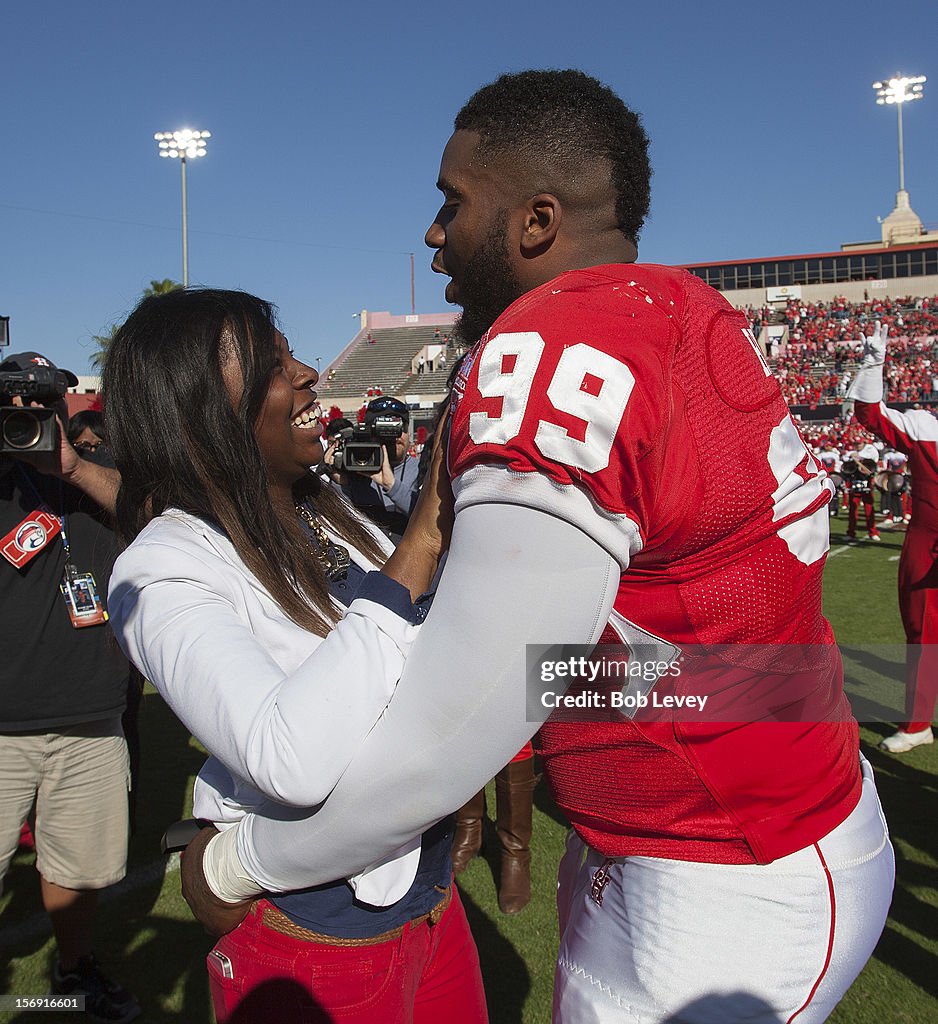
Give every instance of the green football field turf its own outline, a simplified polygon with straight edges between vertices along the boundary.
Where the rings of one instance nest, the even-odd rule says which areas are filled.
[[[105,896],[100,907],[97,948],[100,959],[137,996],[145,1011],[140,1021],[209,1023],[212,1017],[202,961],[212,943],[191,918],[181,898],[173,863],[166,871],[157,849],[164,825],[188,813],[192,777],[204,757],[154,692],[147,692],[141,714],[143,766],[139,787],[137,832],[132,840],[128,881]],[[864,751],[873,764],[897,854],[897,883],[889,923],[872,959],[830,1020],[841,1024],[931,1024],[938,1021],[938,845],[935,818],[938,781],[938,743],[896,758],[877,751],[876,743],[893,729],[883,722],[863,726]],[[566,828],[542,783],[536,794],[533,878],[535,896],[527,910],[512,918],[499,914],[495,901],[494,828],[487,826],[487,851],[460,877],[460,886],[480,952],[493,1024],[546,1024],[549,1020],[553,960],[557,941],[553,899],[555,871]],[[888,669],[897,677],[903,638],[896,604],[895,581],[902,534],[884,532],[882,543],[845,543],[843,518],[832,520],[832,548],[826,573],[825,606],[844,651],[848,683],[861,691],[901,703],[900,684],[877,682],[871,677]],[[10,871],[0,903],[0,992],[19,995],[46,994],[52,945],[39,904],[38,881],[29,856],[18,854]],[[0,1019],[21,1022],[81,1020],[74,1014],[0,1014]]]

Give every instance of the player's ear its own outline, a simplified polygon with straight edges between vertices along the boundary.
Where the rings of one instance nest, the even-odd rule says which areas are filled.
[[[528,200],[524,208],[524,218],[521,239],[521,252],[524,257],[529,258],[539,255],[548,249],[555,239],[561,224],[563,213],[561,203],[557,196],[549,193],[539,193]]]

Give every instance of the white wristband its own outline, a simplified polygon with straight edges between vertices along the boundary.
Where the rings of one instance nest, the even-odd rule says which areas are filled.
[[[228,903],[235,903],[259,895],[263,890],[244,870],[237,852],[237,824],[220,832],[207,843],[203,855],[203,872],[207,883],[212,892],[221,900]]]
[[[847,393],[847,399],[873,404],[883,401],[884,395],[883,370],[882,365],[874,367],[863,367],[859,369]]]

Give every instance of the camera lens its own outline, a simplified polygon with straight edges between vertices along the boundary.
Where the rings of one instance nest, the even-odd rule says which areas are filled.
[[[20,450],[26,450],[36,445],[41,437],[42,429],[39,417],[27,410],[17,410],[7,414],[3,421],[2,435],[4,443],[11,449]]]

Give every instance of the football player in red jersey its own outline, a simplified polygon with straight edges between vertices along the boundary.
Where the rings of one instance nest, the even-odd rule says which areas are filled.
[[[555,1022],[824,1021],[862,967],[881,933],[891,896],[895,865],[869,766],[859,755],[858,731],[843,693],[841,663],[820,603],[832,486],[803,443],[744,317],[697,278],[681,270],[636,264],[638,235],[649,205],[648,142],[638,117],[610,90],[578,71],[532,71],[504,76],[472,97],[458,115],[439,170],[443,204],[426,236],[435,269],[449,276],[446,299],[462,306],[461,338],[472,346],[453,391],[449,456],[456,512],[447,568],[391,704],[317,814],[289,822],[254,814],[207,843],[203,870],[211,893],[195,907],[204,919],[263,888],[297,888],[367,865],[465,801],[523,744],[539,723],[525,706],[525,644],[619,642],[709,667],[702,676],[657,681],[648,693],[686,701],[703,680],[722,712],[546,723],[539,737],[553,795],[574,826],[559,877],[560,946],[554,995]],[[812,666],[797,680],[808,714],[781,705],[756,716],[741,708],[766,677],[789,678],[798,653]]]
[[[938,419],[926,410],[899,411],[884,405],[883,370],[887,346],[888,327],[876,320],[871,336],[864,338],[864,358],[847,397],[855,399],[855,417],[867,429],[910,458],[910,469],[914,478],[911,515],[900,558],[898,580],[900,612],[907,639],[906,694],[906,721],[896,733],[884,739],[880,748],[893,753],[905,753],[917,746],[933,743],[932,721],[938,696],[938,662],[936,658],[938,639],[938,484]]]

